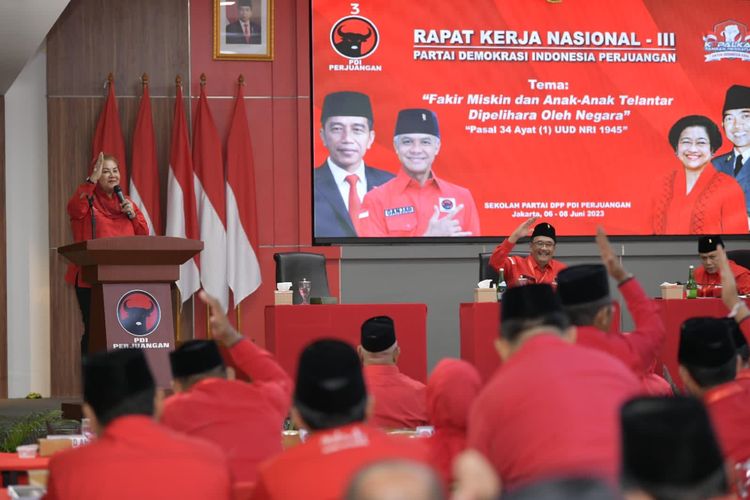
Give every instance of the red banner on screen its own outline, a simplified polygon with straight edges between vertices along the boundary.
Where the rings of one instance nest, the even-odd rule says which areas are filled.
[[[390,2],[370,1],[313,0],[312,5],[314,167],[333,169],[320,131],[322,107],[326,94],[352,90],[368,95],[372,106],[374,139],[364,155],[365,165],[397,175],[406,173],[394,146],[394,130],[400,109],[423,108],[433,112],[439,125],[440,145],[430,169],[439,186],[448,184],[468,190],[479,217],[479,237],[507,235],[528,217],[536,216],[555,225],[558,236],[593,235],[599,224],[615,235],[719,233],[732,234],[748,232],[746,194],[750,194],[750,166],[734,175],[734,162],[739,151],[750,157],[750,115],[739,119],[746,132],[728,136],[722,121],[727,90],[733,85],[750,86],[750,9],[744,0],[623,0],[616,2],[477,0],[469,3],[405,0],[395,9]],[[367,202],[373,191],[369,181],[359,216],[349,212],[348,185],[324,185],[323,171],[315,171],[315,238],[341,238],[361,236],[423,236],[424,230],[415,228],[434,215],[432,201],[407,201],[393,195],[395,184],[388,187],[391,205]],[[670,130],[683,116],[702,114],[718,126],[723,145],[712,139],[705,152],[688,152],[680,156],[667,138]],[[363,221],[376,216],[402,231],[378,235],[362,233]],[[459,219],[468,211],[466,198],[455,194],[439,198],[455,200],[434,212],[446,216],[459,204],[465,205]],[[688,149],[702,147],[700,139],[680,136]],[[740,92],[738,107],[750,108]]]

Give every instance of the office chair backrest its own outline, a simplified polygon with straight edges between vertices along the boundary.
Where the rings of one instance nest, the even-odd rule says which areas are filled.
[[[326,261],[325,256],[321,254],[304,252],[283,252],[285,253],[274,253],[274,259],[276,263],[276,282],[292,282],[293,298],[293,304],[300,304],[302,301],[298,291],[298,283],[301,279],[306,278],[311,281],[311,297],[326,297],[330,295],[326,269],[325,265]]]
[[[493,252],[487,252],[485,253],[479,253],[479,281],[487,279],[492,279],[493,282],[496,283],[498,278],[498,272],[488,263]]]
[[[737,250],[731,250],[727,251],[727,255],[728,259],[733,261],[737,264],[750,270],[750,250],[742,249]]]

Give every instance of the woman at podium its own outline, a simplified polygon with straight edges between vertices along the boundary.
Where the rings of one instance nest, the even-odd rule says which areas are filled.
[[[118,162],[114,156],[100,153],[90,176],[80,185],[68,202],[67,209],[75,242],[98,238],[140,235],[145,235],[149,233],[147,222],[138,208],[129,198],[124,196],[119,186],[120,178]],[[88,350],[89,332],[89,317],[91,297],[91,286],[82,279],[78,265],[70,264],[65,276],[66,281],[75,287],[76,293],[84,324],[84,332],[81,342],[81,353],[86,354]]]

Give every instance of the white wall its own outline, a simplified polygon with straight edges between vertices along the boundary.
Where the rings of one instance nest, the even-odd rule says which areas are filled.
[[[5,95],[6,199],[7,288],[8,292],[7,316],[8,330],[8,397],[23,397],[33,390],[49,397],[50,391],[49,245],[48,212],[46,67],[46,51],[43,45],[28,62]]]

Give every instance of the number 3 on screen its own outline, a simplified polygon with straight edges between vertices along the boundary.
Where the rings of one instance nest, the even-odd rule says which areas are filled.
[[[351,3],[351,10],[350,14],[355,15],[360,13],[359,3]]]

